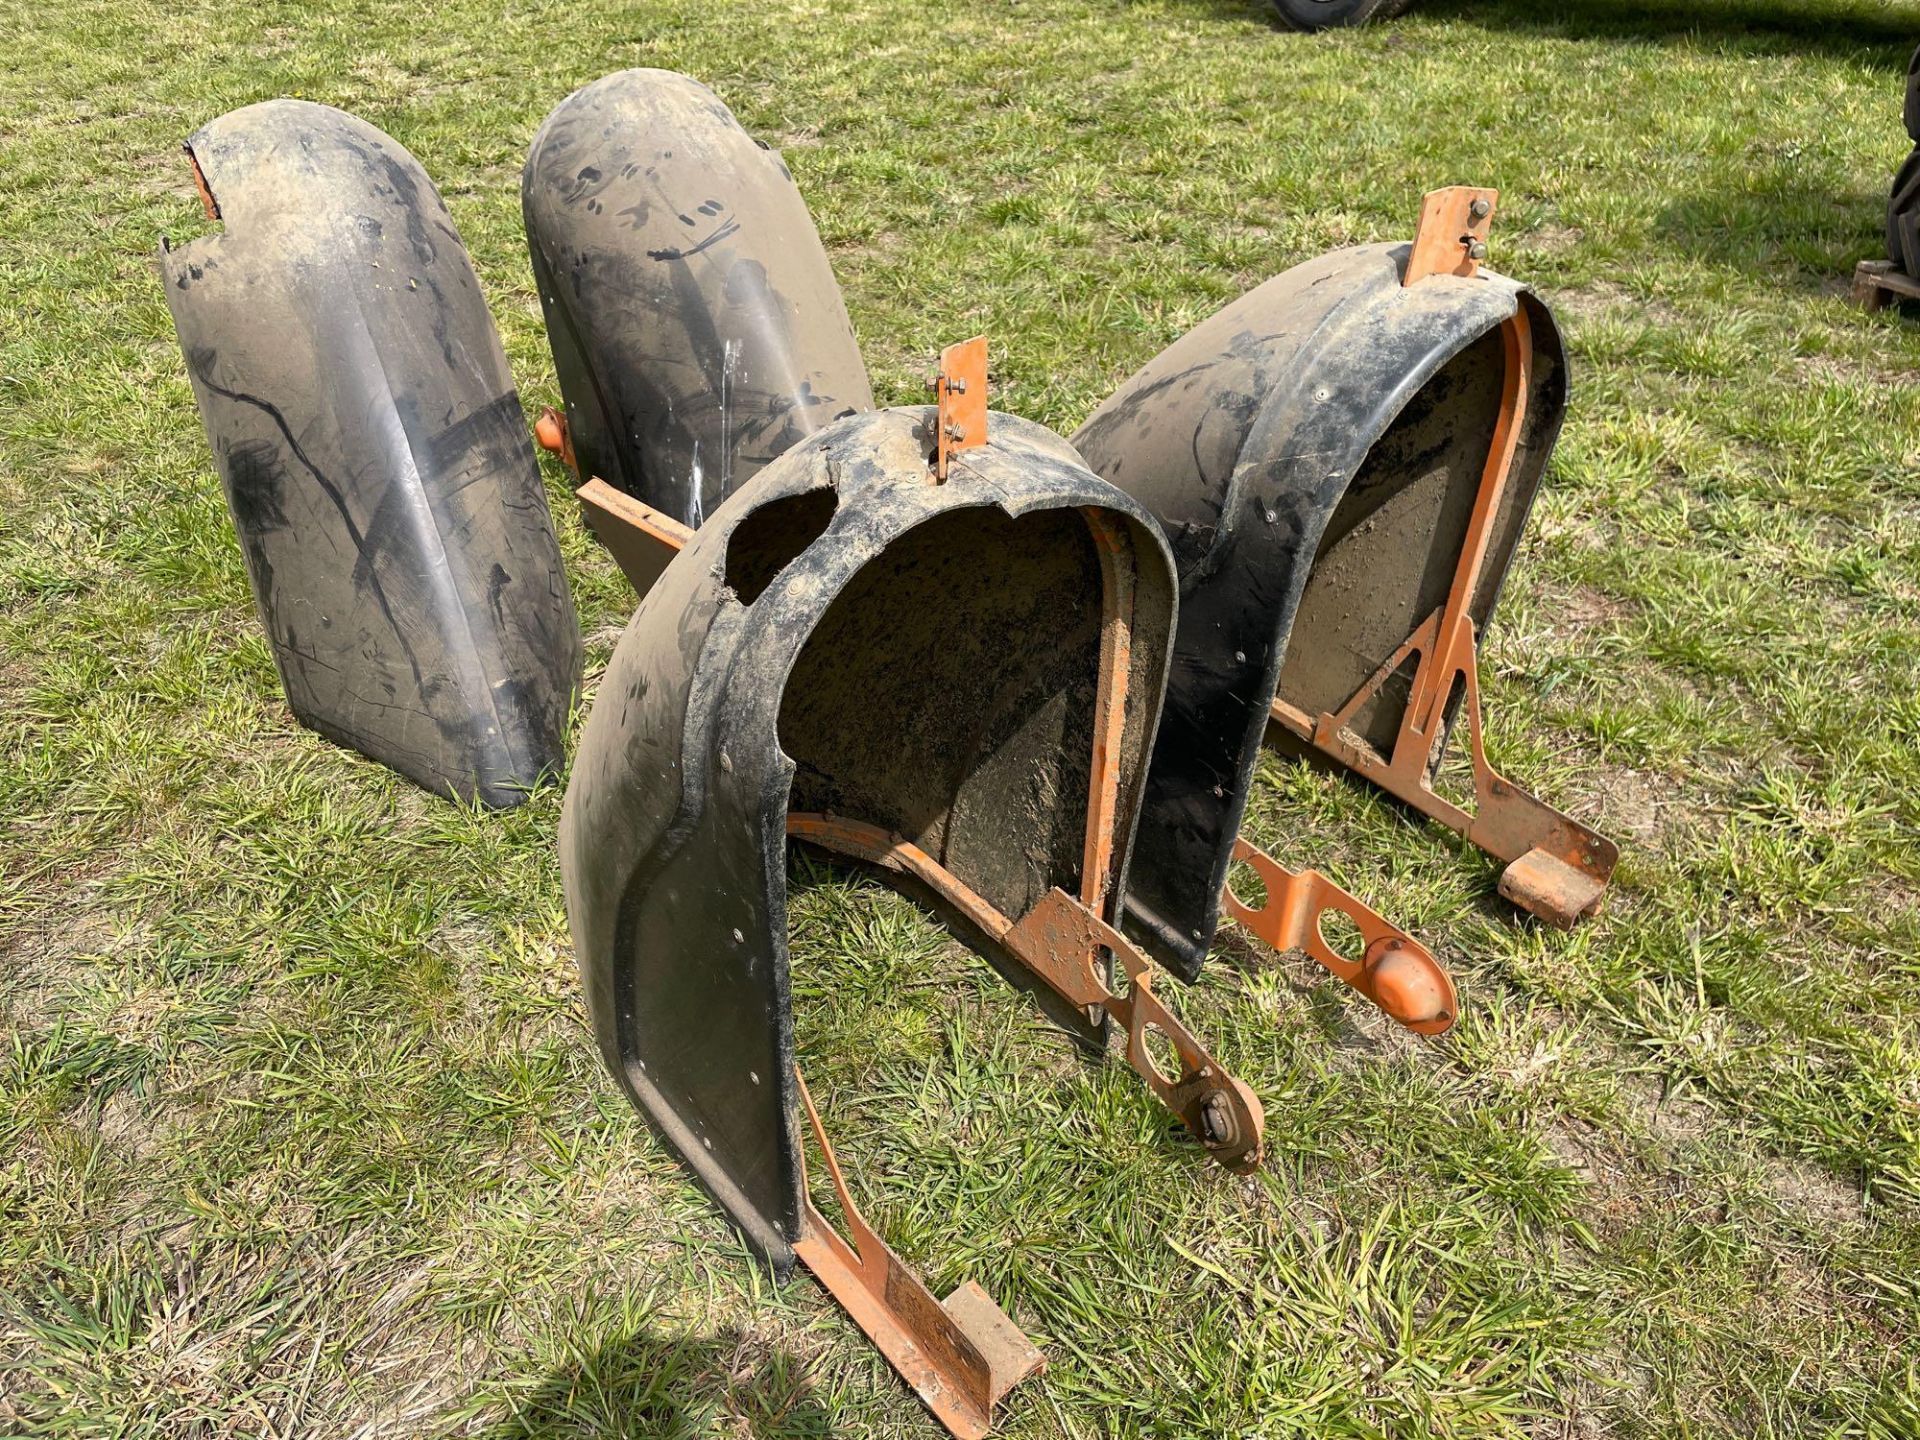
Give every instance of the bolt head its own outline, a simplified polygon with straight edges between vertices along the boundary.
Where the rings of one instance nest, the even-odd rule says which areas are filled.
[[[1223,1094],[1216,1092],[1204,1099],[1200,1112],[1200,1126],[1203,1140],[1215,1146],[1227,1143],[1234,1138],[1234,1124],[1231,1110]]]

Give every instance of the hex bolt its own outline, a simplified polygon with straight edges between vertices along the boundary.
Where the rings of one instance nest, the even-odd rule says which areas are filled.
[[[1217,1146],[1229,1143],[1234,1137],[1235,1128],[1232,1113],[1222,1092],[1214,1092],[1203,1101],[1199,1115],[1201,1136],[1207,1143]]]
[[[1483,241],[1475,240],[1469,244],[1467,251],[1468,257],[1476,261],[1485,259],[1487,254],[1487,246]]]
[[[1490,213],[1492,208],[1489,201],[1483,197],[1474,199],[1471,203],[1469,212],[1472,218],[1477,221],[1486,219]]]

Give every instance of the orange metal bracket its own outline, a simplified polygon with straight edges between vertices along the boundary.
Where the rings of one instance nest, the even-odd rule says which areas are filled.
[[[1507,863],[1498,887],[1506,898],[1547,922],[1566,928],[1597,911],[1619,855],[1615,844],[1511,783],[1491,768],[1484,751],[1475,626],[1469,607],[1481,575],[1494,522],[1513,463],[1527,396],[1532,344],[1527,314],[1521,309],[1503,325],[1507,372],[1499,419],[1447,599],[1338,711],[1314,717],[1276,696],[1270,712],[1274,722]],[[1474,776],[1475,808],[1471,813],[1436,794],[1431,783],[1439,765],[1448,705],[1458,688],[1463,689]],[[1391,754],[1384,757],[1348,730],[1355,713],[1410,659],[1417,657],[1411,691]]]
[[[934,387],[937,409],[934,471],[936,484],[947,481],[952,455],[987,444],[987,345],[984,335],[943,349]]]
[[[1428,1037],[1451,1029],[1459,1009],[1452,979],[1428,949],[1318,872],[1289,870],[1243,837],[1236,840],[1235,859],[1250,865],[1265,887],[1266,900],[1256,907],[1244,902],[1228,884],[1222,901],[1230,916],[1276,950],[1300,949],[1403,1026]],[[1364,947],[1359,959],[1342,955],[1328,943],[1320,922],[1329,910],[1345,915],[1359,929]]]
[[[1445,274],[1471,279],[1486,253],[1493,213],[1498,200],[1498,190],[1456,185],[1436,190],[1426,194],[1402,283],[1409,287],[1434,275]]]
[[[1154,1093],[1198,1137],[1214,1159],[1235,1173],[1248,1173],[1260,1167],[1264,1111],[1253,1091],[1220,1067],[1192,1033],[1169,1012],[1152,991],[1155,973],[1146,956],[1077,899],[1056,888],[1000,937],[1007,951],[1058,993],[1073,1003],[1101,1009],[1126,1032],[1126,1059]],[[1148,1031],[1158,1031],[1170,1045],[1181,1067],[1178,1076],[1163,1072],[1147,1047]],[[1104,950],[1119,959],[1128,983],[1124,995],[1107,988],[1098,959]]]
[[[1110,903],[1113,858],[1121,821],[1121,786],[1134,605],[1128,534],[1097,508],[1083,511],[1102,565],[1102,620],[1080,896],[1053,889],[1017,923],[918,846],[878,826],[823,813],[790,812],[789,836],[913,877],[954,907],[970,924],[1066,1001],[1124,1029],[1126,1058],[1160,1100],[1176,1113],[1218,1162],[1239,1173],[1260,1164],[1264,1115],[1258,1100],[1244,1084],[1227,1073],[1152,992],[1152,963],[1097,913]],[[803,1081],[799,1087],[853,1237],[852,1246],[835,1233],[808,1200],[797,1253],[949,1430],[970,1440],[986,1433],[995,1401],[1044,1363],[1038,1351],[979,1287],[969,1282],[940,1304],[858,1214]],[[984,426],[984,344],[974,341],[977,383],[943,360],[941,435],[948,423],[945,386],[949,375],[968,379]],[[1176,1060],[1177,1074],[1165,1073],[1148,1040],[1157,1031]],[[1117,957],[1127,980],[1123,993],[1109,986],[1106,955]]]
[[[1130,543],[1124,532],[1095,508],[1081,511],[1093,535],[1102,573],[1103,614],[1099,676],[1095,707],[1093,746],[1080,898],[1089,909],[1098,913],[1106,899],[1118,822],[1120,775],[1131,652],[1134,572],[1128,563]]]
[[[555,455],[577,477],[578,465],[571,443],[570,431],[565,414],[550,405],[544,408],[534,425],[534,437],[540,448]]]
[[[677,519],[593,476],[575,490],[588,524],[638,593],[644,596],[672,558],[690,541],[695,531]],[[578,468],[565,415],[552,407],[546,407],[533,427],[539,447],[557,456],[578,477]]]
[[[671,560],[693,538],[694,531],[676,519],[598,479],[591,479],[575,491],[588,523],[638,593],[644,596]]]
[[[853,1241],[851,1245],[832,1228],[806,1194],[802,1237],[794,1244],[797,1255],[953,1435],[965,1440],[980,1440],[991,1428],[993,1406],[1016,1385],[1045,1366],[1044,1356],[978,1284],[968,1280],[941,1303],[866,1222],[855,1204],[803,1077],[795,1066],[795,1080]]]
[[[1081,896],[1054,889],[1016,923],[917,846],[870,824],[825,814],[793,813],[788,816],[788,833],[828,849],[911,875],[955,907],[969,922],[1072,1005],[1105,1015],[1126,1032],[1126,1058],[1160,1100],[1175,1112],[1220,1163],[1237,1172],[1251,1171],[1260,1164],[1263,1111],[1252,1091],[1228,1073],[1154,995],[1152,962],[1097,913],[1104,907],[1119,816],[1118,792],[1133,610],[1130,567],[1120,562],[1128,541],[1121,530],[1096,512],[1085,512],[1100,555],[1103,574],[1103,623]],[[1169,1076],[1156,1065],[1146,1045],[1149,1030],[1159,1031],[1178,1058],[1181,1073]],[[1105,979],[1107,953],[1117,958],[1128,982],[1125,993],[1114,992]]]
[[[876,826],[827,814],[796,812],[788,815],[788,834],[826,849],[909,875],[930,888],[1070,1004],[1105,1011],[1127,1034],[1126,1058],[1154,1093],[1181,1118],[1219,1163],[1242,1174],[1259,1166],[1264,1118],[1259,1101],[1245,1085],[1230,1075],[1152,993],[1153,966],[1136,947],[1074,897],[1055,889],[1015,923],[917,846]],[[1159,1030],[1180,1058],[1181,1074],[1171,1077],[1159,1071],[1147,1049],[1148,1029]],[[1101,975],[1101,952],[1117,956],[1129,983],[1125,995],[1111,990]]]
[[[196,190],[202,203],[206,219],[216,222],[222,218],[220,208],[205,177],[199,162],[190,145],[182,145],[189,161]]]

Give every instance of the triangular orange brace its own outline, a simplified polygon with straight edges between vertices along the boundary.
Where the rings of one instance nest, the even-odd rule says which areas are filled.
[[[1491,768],[1484,753],[1475,624],[1469,607],[1481,575],[1494,520],[1512,467],[1525,408],[1532,351],[1531,330],[1523,308],[1501,326],[1506,355],[1506,374],[1500,415],[1447,599],[1338,711],[1314,717],[1277,696],[1271,704],[1271,721],[1507,863],[1499,884],[1501,895],[1547,922],[1565,929],[1598,910],[1619,855],[1615,844],[1506,780]],[[1449,703],[1457,688],[1463,690],[1474,774],[1475,810],[1469,813],[1432,790]],[[1417,657],[1410,693],[1390,756],[1382,756],[1348,730],[1355,713],[1411,658]]]
[[[976,1282],[968,1281],[941,1303],[866,1222],[856,1206],[797,1064],[796,1084],[853,1241],[851,1245],[832,1228],[803,1191],[805,1211],[796,1253],[951,1434],[963,1440],[981,1440],[991,1429],[993,1405],[1018,1383],[1045,1367],[1044,1356]]]

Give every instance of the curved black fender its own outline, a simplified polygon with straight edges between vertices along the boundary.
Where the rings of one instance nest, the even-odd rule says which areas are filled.
[[[1886,223],[1886,238],[1889,258],[1896,268],[1909,275],[1920,274],[1920,144],[1916,146],[1895,176],[1889,196]]]
[[[1903,116],[1908,135],[1920,145],[1920,47],[1916,49],[1910,60],[1906,81],[1906,93]]]
[[[788,813],[856,818],[915,845],[1005,915],[1024,916],[1055,886],[1073,890],[1084,880],[1096,716],[1109,566],[1117,557],[1133,597],[1124,710],[1111,752],[1118,779],[1101,907],[1114,924],[1162,688],[1174,606],[1172,560],[1145,511],[1085,470],[1066,443],[1040,426],[995,414],[991,440],[940,486],[928,482],[933,409],[915,408],[853,416],[801,442],[715,511],[643,599],[616,650],[585,728],[566,797],[559,841],[572,933],[601,1055],[631,1099],[761,1254],[783,1274],[793,1265],[803,1217],[786,923]],[[1093,1041],[1104,1034],[1075,1006],[1049,1012]]]
[[[1566,409],[1565,354],[1548,309],[1520,284],[1487,271],[1402,285],[1407,245],[1343,249],[1295,267],[1223,308],[1134,374],[1072,437],[1090,467],[1144,504],[1165,527],[1180,572],[1180,613],[1168,692],[1138,833],[1129,900],[1129,930],[1161,961],[1188,980],[1196,976],[1219,923],[1221,895],[1275,693],[1315,714],[1338,709],[1445,598],[1500,410],[1505,363],[1501,326],[1523,306],[1532,326],[1531,391],[1512,469],[1469,611],[1481,628],[1489,617]],[[1385,690],[1355,722],[1359,734],[1382,745],[1396,733],[1406,695]]]
[[[614,73],[576,92],[551,113],[533,141],[523,175],[522,202],[531,257],[566,409],[570,443],[581,480],[600,478],[693,528],[769,461],[811,432],[849,413],[873,409],[870,385],[837,284],[805,203],[779,153],[752,138],[711,90],[682,74],[644,69]]]
[[[535,458],[506,360],[465,250],[433,185],[409,153],[384,133],[337,109],[280,99],[232,112],[196,132],[187,144],[210,208],[225,229],[159,254],[165,292],[288,700],[299,721],[439,792],[506,807],[562,760],[563,731],[582,668],[582,645]]]

